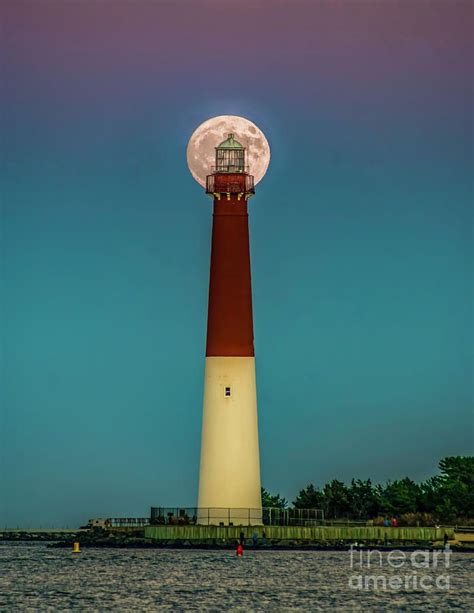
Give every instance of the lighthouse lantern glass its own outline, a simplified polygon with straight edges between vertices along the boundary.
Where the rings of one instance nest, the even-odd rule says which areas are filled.
[[[215,171],[219,173],[226,173],[245,172],[245,148],[234,138],[234,134],[229,134],[227,139],[220,144],[216,149],[216,160]]]

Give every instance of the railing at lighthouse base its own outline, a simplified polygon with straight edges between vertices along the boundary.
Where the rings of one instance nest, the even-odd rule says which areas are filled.
[[[171,507],[151,507],[150,525],[165,525],[184,526],[188,525],[255,526],[263,525],[268,526],[295,526],[310,527],[326,525],[323,509],[311,508],[307,509],[291,508],[286,509],[265,507],[261,508],[227,508]]]
[[[230,526],[234,525],[239,526],[256,526],[263,525],[262,516],[262,508],[198,508],[197,521],[196,523],[200,525],[213,525]]]
[[[262,508],[222,508],[216,507],[212,508],[204,507],[151,507],[150,525],[200,525],[233,526],[259,526],[263,525],[263,517]]]

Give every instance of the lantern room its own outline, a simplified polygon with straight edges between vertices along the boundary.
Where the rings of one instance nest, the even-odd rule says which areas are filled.
[[[254,185],[253,176],[248,174],[248,169],[246,165],[246,148],[236,140],[234,134],[230,133],[227,138],[215,148],[215,166],[211,167],[212,174],[207,176],[206,185],[206,192],[212,194],[220,194],[224,193],[245,195],[247,199],[254,191]]]

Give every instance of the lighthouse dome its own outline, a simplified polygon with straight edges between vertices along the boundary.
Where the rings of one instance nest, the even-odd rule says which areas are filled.
[[[217,149],[241,149],[241,150],[245,149],[245,147],[235,139],[235,137],[233,133],[229,133],[227,139],[222,142],[218,145]]]

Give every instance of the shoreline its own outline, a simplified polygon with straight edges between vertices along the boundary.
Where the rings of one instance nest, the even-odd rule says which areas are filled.
[[[72,549],[74,544],[78,542],[81,548],[140,549],[201,550],[235,550],[237,543],[243,538],[244,548],[251,551],[346,551],[352,547],[358,550],[376,549],[382,551],[405,550],[442,550],[447,542],[453,552],[474,552],[474,534],[455,531],[454,527],[434,528],[425,527],[415,528],[331,527],[292,527],[270,526],[148,526],[137,528],[117,528],[39,529],[0,529],[0,543],[42,543],[51,548]]]
[[[244,551],[254,552],[259,551],[278,551],[285,552],[289,551],[328,552],[346,552],[350,550],[352,545],[354,551],[368,551],[377,550],[381,552],[402,551],[408,552],[421,551],[441,551],[445,548],[443,544],[436,544],[422,543],[414,545],[395,544],[391,545],[375,544],[356,544],[350,542],[339,545],[307,544],[263,544],[255,546],[248,544],[244,544]],[[90,543],[79,541],[81,552],[88,550],[111,549],[144,550],[197,551],[235,551],[236,544],[229,543],[221,544],[187,543],[130,542],[124,543]],[[44,544],[45,548],[52,549],[73,550],[73,542],[40,540],[34,539],[13,540],[1,539],[0,546],[14,544],[20,545],[35,544]],[[474,553],[474,547],[455,544],[450,544],[450,552],[455,553]]]
[[[63,535],[51,533],[31,533],[23,532],[6,535],[0,535],[0,545],[35,543],[42,543],[48,548],[72,550],[75,542],[79,542],[81,550],[92,549],[149,549],[186,550],[235,551],[238,540],[233,538],[227,539],[210,539],[206,541],[195,541],[183,539],[157,540],[144,538],[143,536],[112,533],[92,533],[88,531],[69,532]],[[338,542],[318,541],[301,541],[261,540],[255,545],[248,538],[244,545],[244,550],[253,551],[347,551],[352,547],[356,550],[370,550],[389,551],[398,550],[407,551],[428,550],[432,551],[444,549],[444,541],[417,541],[409,542],[397,541],[379,542],[350,539]],[[448,542],[452,553],[474,553],[474,543],[463,543],[451,538]]]

